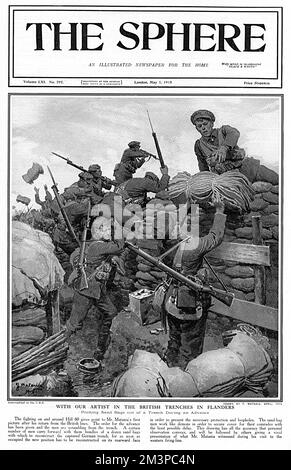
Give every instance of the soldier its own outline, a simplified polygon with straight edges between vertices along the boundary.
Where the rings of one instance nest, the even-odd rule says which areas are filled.
[[[48,189],[47,185],[44,185],[45,193],[45,200],[43,201],[41,201],[39,194],[39,188],[35,187],[34,186],[35,196],[35,202],[42,207],[42,209],[48,212],[50,212],[53,199],[51,194],[48,190]]]
[[[88,171],[93,177],[93,188],[95,193],[99,196],[103,196],[104,194],[105,193],[101,189],[110,190],[112,186],[112,181],[108,178],[102,175],[102,171],[100,165],[96,164],[93,164],[89,166]]]
[[[54,220],[53,203],[53,199],[51,194],[48,190],[47,185],[44,185],[45,193],[46,193],[44,201],[41,201],[39,194],[39,188],[34,187],[35,195],[35,202],[42,207],[38,215],[35,214],[34,220],[34,224],[41,230],[46,232],[52,235],[54,228]]]
[[[277,173],[260,164],[260,161],[251,157],[246,157],[244,149],[238,147],[238,141],[241,133],[235,128],[228,125],[224,125],[219,128],[214,128],[215,116],[210,110],[197,110],[191,116],[191,120],[202,137],[195,142],[194,150],[198,161],[198,166],[200,171],[211,171],[220,174],[230,170],[237,169],[247,177],[251,183],[258,181],[263,181],[270,182],[276,185],[280,181]]]
[[[152,172],[146,172],[145,177],[141,178],[133,178],[128,180],[120,185],[117,189],[116,193],[121,195],[123,199],[126,204],[138,204],[145,207],[147,200],[147,192],[157,193],[166,189],[168,185],[170,178],[168,174],[168,167],[166,166],[160,169],[162,176],[159,181],[159,177]]]
[[[69,192],[74,194],[74,199],[80,203],[85,199],[90,198],[92,204],[98,204],[102,199],[103,193],[99,194],[99,190],[96,190],[96,186],[94,182],[94,177],[91,173],[87,172],[82,172],[78,174],[79,180],[69,187],[65,189],[64,195]]]
[[[169,366],[179,366],[183,368],[191,360],[202,353],[203,344],[206,326],[207,314],[211,301],[209,294],[202,293],[191,290],[184,286],[178,285],[173,281],[167,292],[165,300],[165,307],[167,314],[169,330],[169,339],[165,359]],[[215,203],[216,211],[212,227],[209,234],[197,240],[193,238],[178,247],[173,263],[174,269],[180,272],[186,277],[194,276],[197,282],[204,283],[207,279],[207,271],[202,267],[204,255],[219,245],[222,241],[224,233],[226,217],[224,213],[224,206],[222,202],[218,200]]]
[[[94,304],[102,314],[101,326],[99,332],[97,346],[93,357],[100,361],[102,360],[107,349],[110,338],[110,329],[113,319],[116,315],[117,311],[108,294],[107,285],[114,274],[113,257],[122,253],[123,249],[123,241],[111,241],[111,220],[104,217],[98,217],[93,223],[91,229],[92,239],[86,243],[85,260],[86,258],[85,269],[87,277],[88,287],[80,290],[79,281],[79,274],[76,268],[70,277],[69,283],[75,290],[72,309],[70,317],[66,325],[67,335],[68,337],[82,327],[82,324],[88,312]],[[71,262],[76,267],[78,263],[79,253],[79,248],[71,255]]]
[[[144,150],[140,149],[140,142],[136,141],[132,141],[128,143],[128,147],[123,153],[120,163],[116,166],[114,170],[114,174],[116,181],[117,185],[119,185],[127,180],[132,178],[137,169],[141,167],[144,163],[147,157],[154,157],[153,155]]]
[[[57,251],[59,248],[69,255],[78,247],[77,242],[73,238],[69,232],[63,217],[61,213],[57,216],[56,221],[54,228],[53,237],[53,241]],[[76,231],[76,227],[74,227],[75,233]],[[79,231],[76,235],[79,236]]]

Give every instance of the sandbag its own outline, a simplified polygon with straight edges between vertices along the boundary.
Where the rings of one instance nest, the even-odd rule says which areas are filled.
[[[248,278],[254,276],[254,270],[253,268],[249,266],[237,265],[238,266],[229,267],[225,269],[225,274],[228,276],[236,278]]]
[[[41,308],[35,307],[36,308],[31,308],[23,310],[18,311],[12,310],[12,325],[15,326],[46,326],[47,321],[46,318],[46,314],[45,310]]]
[[[277,205],[279,204],[279,196],[276,194],[272,192],[267,192],[263,194],[263,198],[266,202],[270,204]]]
[[[149,272],[151,270],[150,265],[148,265],[144,263],[138,263],[137,267],[138,271],[147,272]]]
[[[31,184],[37,179],[40,174],[44,174],[44,171],[42,167],[39,163],[36,163],[34,162],[31,168],[28,169],[26,174],[22,175],[23,180],[27,183]]]
[[[156,278],[156,279],[161,280],[165,279],[167,276],[167,274],[161,271],[158,271],[152,270],[151,269],[150,274]]]
[[[44,336],[44,334],[43,330],[37,327],[33,326],[27,326],[23,327],[12,327],[12,346],[14,346],[18,344],[31,344],[29,343],[37,344],[41,342]]]
[[[155,354],[146,351],[136,350],[128,364],[128,370],[121,374],[114,382],[110,396],[125,397],[228,397],[239,396],[247,390],[256,393],[260,393],[270,377],[273,368],[271,360],[264,345],[267,339],[258,335],[256,340],[244,332],[236,330],[231,332],[233,336],[226,347],[206,352],[191,360],[184,371],[177,367],[170,368]]]
[[[184,194],[184,202],[189,201],[195,203],[212,203],[214,198],[219,197],[222,199],[228,209],[234,210],[247,211],[250,209],[250,204],[254,197],[255,192],[249,180],[242,174],[238,171],[229,171],[220,175],[207,171],[198,173],[193,176],[186,172],[179,173],[170,181],[168,190],[172,201]]]
[[[152,282],[156,282],[156,279],[148,272],[139,271],[136,273],[136,277],[139,279],[143,279],[141,280]]]
[[[190,373],[198,388],[200,395],[218,397],[220,396],[227,397],[238,395],[247,389],[256,392],[260,392],[269,379],[273,368],[270,357],[267,352],[257,341],[247,334],[237,331],[229,343],[226,348],[206,352],[189,362],[185,370]]]
[[[256,193],[261,193],[270,191],[272,188],[272,183],[261,181],[257,181],[252,184],[252,186]]]
[[[242,362],[235,352],[232,351],[227,348],[222,348],[216,350],[208,351],[202,354],[195,359],[189,362],[185,370],[187,372],[192,376],[196,384],[200,394],[204,396],[212,392],[214,387],[217,387],[218,384],[226,384],[231,383],[232,380],[239,378],[238,383],[243,382],[244,376],[244,367]],[[226,393],[225,387],[222,393]],[[221,391],[214,389],[219,393]]]
[[[252,277],[248,278],[233,278],[231,281],[231,285],[236,289],[238,289],[248,293],[254,290],[254,278]]]
[[[191,397],[198,396],[199,392],[195,383],[191,375],[187,372],[182,370],[178,367],[169,368],[163,372],[163,377],[167,388],[169,392],[169,396],[174,397]]]
[[[31,200],[30,198],[25,196],[19,195],[18,195],[16,199],[16,202],[19,202],[27,206],[30,204]]]
[[[122,397],[126,396],[133,397],[152,397],[169,396],[167,391],[164,387],[165,384],[162,378],[162,372],[168,368],[168,367],[156,353],[152,353],[142,350],[136,350],[133,355],[129,358],[128,365],[129,369],[114,380],[112,387],[111,396],[118,397]]]

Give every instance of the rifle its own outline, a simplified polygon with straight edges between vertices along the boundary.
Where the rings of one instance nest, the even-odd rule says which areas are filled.
[[[91,173],[90,171],[85,169],[83,166],[75,164],[73,161],[55,152],[50,152],[54,155],[66,161],[66,163],[83,172]],[[100,178],[102,182],[107,183],[105,182],[109,182],[113,185],[116,186],[117,184],[116,182],[106,177],[102,176]]]
[[[78,246],[80,246],[80,242],[76,235],[72,226],[70,222],[67,214],[62,204],[55,180],[49,167],[47,166],[49,172],[52,179],[53,183],[52,189],[53,191],[59,207],[71,236],[77,242]]]
[[[156,160],[160,160],[159,159],[156,155],[151,154],[151,153],[146,151],[142,149],[140,149],[138,150],[144,154],[144,158],[152,158]],[[137,158],[139,158],[138,156]]]
[[[190,279],[178,272],[161,262],[158,258],[153,257],[131,243],[126,240],[125,244],[129,249],[146,260],[148,261],[162,271],[165,272],[178,281],[187,286],[191,289],[197,291],[197,290],[211,295],[222,302],[229,307],[230,307],[234,298],[234,294],[230,292],[226,292],[222,290],[214,288],[211,285],[207,286],[202,285]]]
[[[87,217],[82,234],[80,252],[78,263],[78,269],[80,273],[80,285],[79,290],[87,289],[88,287],[88,282],[85,270],[84,263],[85,253],[87,234],[88,228],[89,230],[90,221],[91,205],[89,199]]]
[[[160,161],[161,168],[164,168],[165,166],[165,165],[162,154],[157,137],[156,133],[154,131],[150,117],[148,109],[147,111],[148,117],[150,125],[152,132],[152,134],[155,144],[158,156],[158,157]]]

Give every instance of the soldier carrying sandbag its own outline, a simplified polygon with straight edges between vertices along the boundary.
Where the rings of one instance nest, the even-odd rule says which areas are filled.
[[[237,169],[248,178],[251,183],[258,181],[265,181],[274,184],[278,184],[278,174],[265,166],[260,164],[259,160],[251,157],[247,157],[244,149],[240,148],[237,144],[240,136],[239,130],[229,125],[223,125],[219,128],[214,128],[215,116],[211,111],[202,109],[194,112],[190,118],[192,123],[201,136],[195,143],[194,150],[197,158],[199,171],[211,171],[220,174],[232,170]]]
[[[123,199],[126,204],[138,204],[143,207],[147,204],[147,192],[155,193],[155,194],[165,190],[167,188],[170,178],[168,174],[168,168],[169,167],[165,166],[160,168],[162,176],[159,180],[158,176],[152,172],[146,172],[145,177],[140,177],[132,178],[124,182],[117,188],[116,193],[122,196]]]

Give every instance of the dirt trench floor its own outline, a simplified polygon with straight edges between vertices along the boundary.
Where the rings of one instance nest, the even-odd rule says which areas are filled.
[[[103,362],[103,366],[100,372],[96,374],[82,373],[77,366],[81,358],[91,358],[96,347],[100,320],[97,310],[92,308],[88,313],[82,329],[70,338],[68,355],[64,366],[72,380],[74,390],[79,397],[110,397],[112,384],[115,378],[121,373],[127,369],[128,360],[137,348],[157,353],[162,357],[166,349],[168,339],[168,335],[162,330],[160,321],[152,324],[143,326],[140,316],[133,312],[127,307],[123,305],[128,303],[119,299],[120,311],[113,321],[111,329],[111,341]],[[236,323],[228,318],[216,315],[210,312],[208,316],[203,352],[223,347],[221,332],[235,328]],[[251,398],[276,397],[278,393],[277,376],[277,371],[275,367],[273,376],[267,387],[265,395],[255,395],[248,392],[244,395]],[[269,338],[276,364],[278,353],[278,346],[277,339],[271,335]]]

